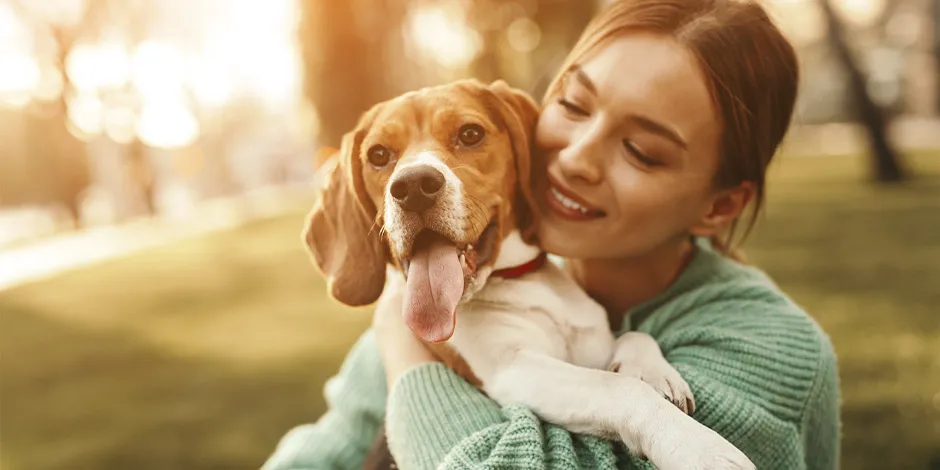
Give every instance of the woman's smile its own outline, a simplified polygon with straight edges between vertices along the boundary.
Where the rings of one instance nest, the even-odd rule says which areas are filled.
[[[593,206],[575,193],[562,185],[553,178],[549,177],[548,189],[545,193],[546,203],[547,208],[554,214],[563,219],[573,221],[587,221],[594,220],[605,217],[606,213],[602,210]]]

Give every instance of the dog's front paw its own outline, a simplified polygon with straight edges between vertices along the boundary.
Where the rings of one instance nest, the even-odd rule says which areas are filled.
[[[657,432],[647,432],[644,448],[648,449],[647,456],[659,470],[755,470],[756,466],[743,452],[715,431],[674,409],[660,408],[659,412],[654,414],[657,424],[653,429]]]
[[[687,414],[693,413],[695,409],[694,397],[688,384],[674,367],[665,360],[658,346],[652,338],[647,335],[636,333],[628,333],[617,340],[612,362],[609,369],[615,372],[642,380],[655,389],[658,393]]]
[[[698,424],[697,429],[689,429],[682,439],[682,443],[675,451],[677,455],[673,455],[672,462],[659,466],[664,470],[669,468],[693,470],[697,469],[706,470],[756,470],[755,464],[739,449],[714,431]]]

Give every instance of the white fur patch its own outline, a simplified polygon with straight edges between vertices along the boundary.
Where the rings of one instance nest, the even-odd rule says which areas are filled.
[[[436,152],[424,151],[406,159],[396,167],[385,190],[384,217],[385,229],[393,249],[399,253],[405,253],[410,247],[406,246],[416,233],[410,233],[406,221],[407,217],[422,217],[416,214],[405,211],[395,202],[390,192],[391,186],[403,170],[418,165],[427,165],[439,171],[444,175],[445,183],[437,202],[423,216],[426,226],[455,239],[463,229],[467,215],[465,205],[464,185],[454,172],[447,166]]]
[[[518,231],[512,231],[501,241],[499,253],[494,264],[494,269],[497,270],[521,265],[530,261],[536,257],[540,251],[538,247],[527,244],[523,241]]]

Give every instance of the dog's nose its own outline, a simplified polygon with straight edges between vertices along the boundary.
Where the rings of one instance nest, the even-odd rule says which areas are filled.
[[[403,210],[415,212],[422,212],[433,204],[442,191],[445,181],[444,175],[438,170],[429,165],[415,165],[401,169],[395,179],[390,188],[391,195]]]

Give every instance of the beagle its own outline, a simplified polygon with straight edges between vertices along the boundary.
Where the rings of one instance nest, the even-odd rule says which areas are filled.
[[[647,335],[631,332],[615,340],[604,310],[555,264],[545,262],[545,254],[533,243],[538,214],[530,187],[533,169],[529,148],[539,112],[532,98],[500,81],[487,85],[472,79],[411,92],[377,105],[364,114],[354,130],[345,135],[322,192],[309,215],[303,235],[317,269],[326,277],[331,297],[349,306],[373,304],[382,295],[400,296],[404,321],[439,358],[500,404],[523,404],[543,419],[575,432],[622,440],[633,454],[649,458],[659,469],[740,469],[755,468],[745,455],[718,434],[689,417],[695,406],[689,387],[664,358],[656,342]]]

